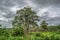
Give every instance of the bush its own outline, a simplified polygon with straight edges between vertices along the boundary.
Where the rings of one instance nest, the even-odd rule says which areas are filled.
[[[9,32],[8,29],[4,28],[2,29],[1,27],[0,32],[0,36],[4,36],[8,37],[9,36]]]
[[[23,36],[24,33],[23,28],[19,27],[21,28],[15,28],[12,32],[12,36]]]
[[[9,37],[9,39],[7,40],[24,40],[22,38],[18,37]]]
[[[0,36],[0,40],[7,40],[8,38],[4,36]]]
[[[39,37],[40,35],[41,37],[40,33],[35,33],[35,36]]]

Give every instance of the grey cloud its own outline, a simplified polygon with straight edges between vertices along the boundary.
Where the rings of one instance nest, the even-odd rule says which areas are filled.
[[[14,15],[12,11],[10,11],[10,7],[11,8],[14,6],[19,6],[19,7],[23,5],[25,3],[21,0],[0,0],[0,11],[1,11],[7,14],[8,15],[3,15],[7,18],[14,16],[15,14]],[[1,12],[0,14],[2,14]]]
[[[25,3],[24,4],[23,0],[0,0],[0,20],[1,18],[0,23],[1,23],[5,26],[7,27],[12,25],[11,22],[14,16],[16,15],[15,12],[14,12],[9,9],[15,6],[22,7]],[[4,21],[4,19],[5,19],[5,20]]]
[[[49,25],[59,25],[60,23],[60,17],[56,17],[52,18],[51,17],[48,21],[47,19],[47,23],[49,23]],[[52,24],[52,22],[53,22],[53,23]]]
[[[47,19],[47,21],[49,24],[57,24],[55,23],[59,24],[60,20],[59,22],[60,18],[59,20],[60,14],[59,10],[60,12],[60,0],[29,0],[31,1],[30,6],[36,5],[34,6],[36,6],[34,10],[37,12],[39,11],[44,8],[46,8],[50,9],[45,12],[47,13],[44,12],[41,17],[41,19]],[[1,23],[7,26],[11,26],[11,23],[13,18],[16,14],[16,12],[14,10],[16,10],[18,8],[21,8],[25,6],[26,5],[28,4],[26,2],[28,2],[27,0],[0,0],[0,18],[4,18],[3,17],[7,20],[9,21],[0,20]],[[49,18],[50,13],[51,14],[54,15],[56,13],[56,18],[57,16],[56,21],[54,17],[53,18]],[[13,7],[16,7],[16,6],[18,7],[16,9]],[[55,21],[52,23],[53,19]],[[48,8],[49,7],[51,6],[51,8]],[[11,8],[14,8],[13,10]],[[23,1],[27,1],[25,2]],[[39,8],[40,10],[38,10]],[[53,13],[54,11],[55,13]],[[44,10],[43,9],[43,11],[44,11]],[[50,15],[50,17],[51,17],[51,16]],[[48,21],[48,19],[49,19],[49,20]]]
[[[8,6],[8,7],[20,4],[21,6],[22,2],[24,4],[23,0],[0,0],[0,5]]]
[[[49,5],[56,6],[60,6],[60,0],[30,0],[34,2],[32,3],[34,3],[38,6],[42,6],[40,7],[45,6],[43,7],[47,6],[51,6]]]

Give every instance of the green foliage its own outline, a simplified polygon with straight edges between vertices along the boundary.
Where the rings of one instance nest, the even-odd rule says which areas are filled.
[[[59,33],[60,31],[60,26],[59,25],[57,26],[48,26],[48,31],[55,32]]]
[[[2,27],[1,23],[0,26],[1,27]]]
[[[37,33],[39,35],[41,36],[33,36],[32,39],[35,40],[60,40],[60,34],[57,34],[53,32],[42,32],[39,34]],[[32,33],[35,34],[36,34],[36,33]]]
[[[14,28],[12,32],[12,36],[23,36],[24,32],[24,31],[22,27],[18,27]]]
[[[19,16],[16,16],[12,23],[12,24],[16,26],[17,24],[17,26],[21,24],[25,25],[23,26],[29,25],[33,25],[31,26],[36,25],[36,21],[38,21],[39,20],[37,15],[36,14],[33,10],[30,9],[32,8],[25,7],[22,9],[17,11],[17,15]]]
[[[8,40],[24,40],[22,38],[18,37],[9,37]]]
[[[35,36],[38,37],[42,35],[40,33],[36,33]]]
[[[4,36],[9,37],[9,31],[5,28],[0,28],[0,36]]]
[[[0,40],[7,40],[8,38],[4,36],[0,36]]]
[[[31,26],[35,27],[38,26],[37,23],[38,19],[39,20],[37,15],[36,14],[33,10],[30,10],[32,9],[28,7],[24,7],[23,9],[17,11],[16,15],[17,13],[17,15],[14,19],[12,23],[14,26],[24,26],[24,32],[25,30],[24,34],[28,34],[30,30],[29,30]]]
[[[4,36],[0,36],[0,40],[60,40],[60,34],[59,34],[52,32],[44,32],[36,33],[38,32],[34,32],[29,36],[24,37],[20,36],[12,36],[8,37]]]
[[[48,30],[47,25],[47,24],[44,20],[41,24],[41,30],[43,31],[47,31]]]

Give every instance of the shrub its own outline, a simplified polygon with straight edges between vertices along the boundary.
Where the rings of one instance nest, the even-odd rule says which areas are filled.
[[[21,28],[15,28],[12,32],[12,36],[23,36],[24,33],[23,28],[19,27]]]
[[[4,36],[0,36],[0,40],[7,40],[7,37]]]
[[[45,36],[44,40],[50,40],[50,37]]]
[[[0,32],[0,36],[4,36],[8,37],[9,36],[9,32],[8,29],[4,28],[2,29],[1,27]]]
[[[39,37],[40,35],[41,37],[40,33],[35,33],[35,36]]]
[[[7,40],[24,40],[22,38],[18,37],[11,37]]]

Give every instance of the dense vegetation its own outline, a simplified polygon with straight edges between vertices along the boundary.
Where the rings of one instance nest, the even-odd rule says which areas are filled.
[[[39,20],[39,16],[35,14],[37,13],[32,10],[30,10],[32,9],[27,7],[27,9],[25,6],[25,8],[17,11],[17,16],[15,16],[13,22],[12,23],[13,27],[11,28],[3,28],[1,27],[0,30],[0,40],[60,40],[60,25],[54,26],[48,26],[48,23],[45,23],[47,22],[43,20],[41,24],[40,25],[39,27],[37,23],[37,22],[41,21]],[[1,26],[2,26],[1,24],[0,27]]]

